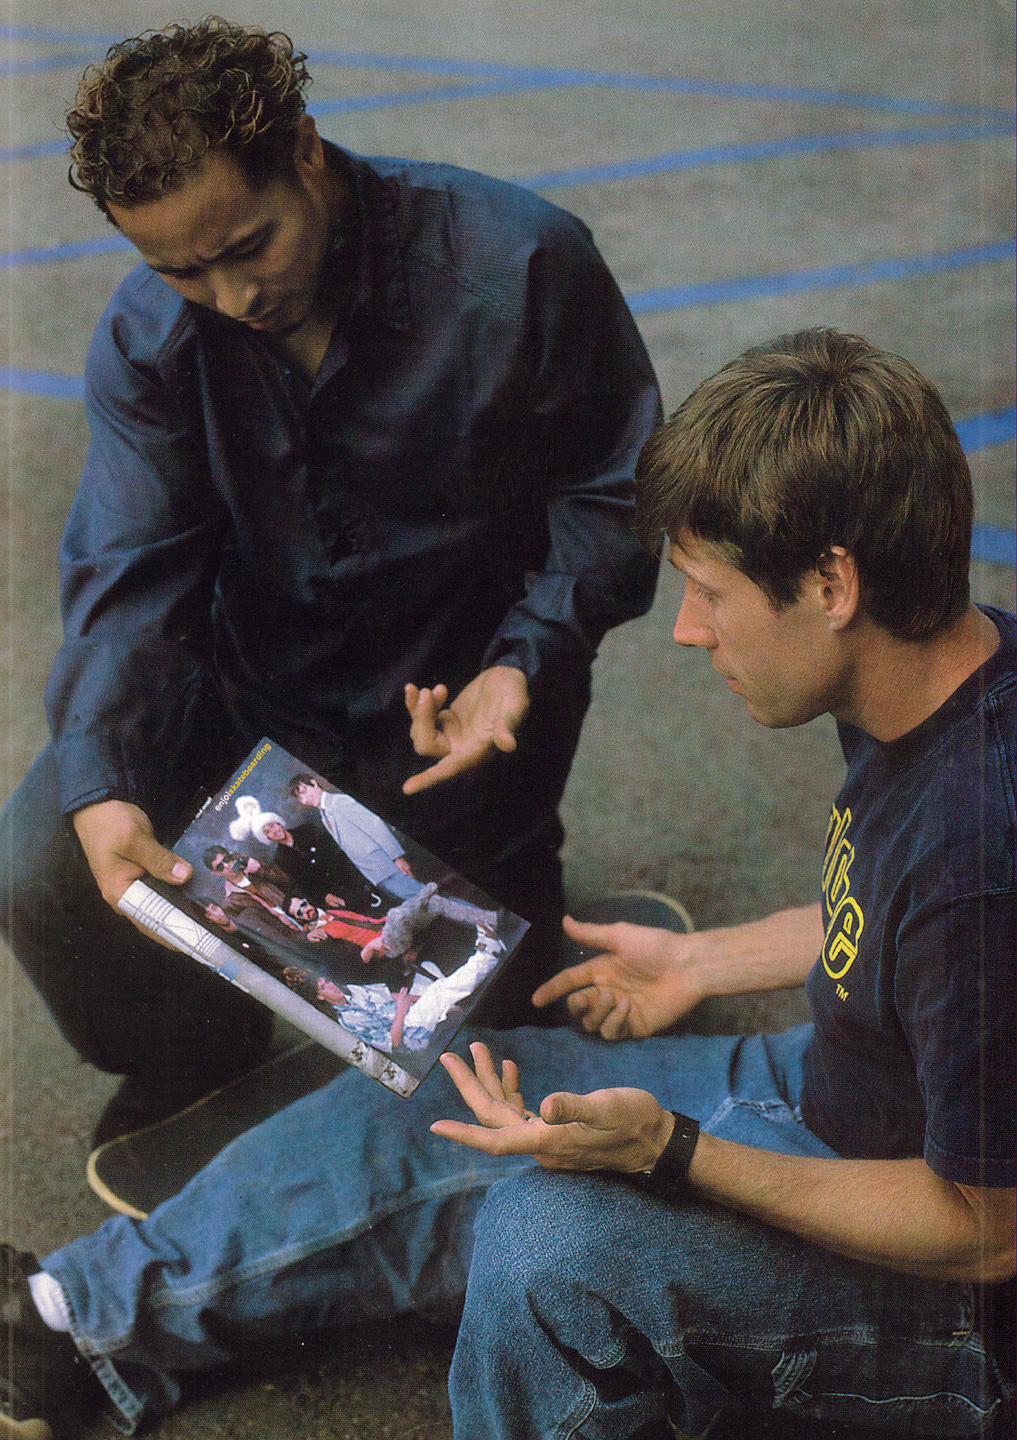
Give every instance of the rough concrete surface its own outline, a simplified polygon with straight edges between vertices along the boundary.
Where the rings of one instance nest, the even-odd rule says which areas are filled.
[[[672,409],[700,379],[751,343],[806,324],[832,323],[906,355],[937,382],[958,422],[988,417],[985,430],[967,430],[983,543],[997,543],[1002,561],[973,564],[975,597],[1013,607],[1014,444],[1013,225],[1014,5],[993,0],[829,0],[696,0],[696,4],[600,0],[357,0],[335,7],[299,0],[235,1],[230,17],[285,29],[309,52],[322,133],[358,151],[447,160],[527,183],[586,219],[635,309]],[[677,651],[669,639],[679,591],[666,571],[651,615],[610,635],[596,661],[595,694],[565,802],[567,883],[573,900],[632,885],[679,895],[703,926],[814,898],[818,855],[841,765],[831,722],[775,733],[755,727],[698,654]],[[178,18],[177,7],[117,0],[6,0],[0,30],[6,81],[4,329],[8,347],[0,397],[4,421],[6,528],[3,793],[10,792],[46,738],[41,693],[60,636],[55,552],[87,439],[75,386],[91,331],[113,286],[133,262],[130,253],[73,254],[62,247],[111,235],[100,214],[70,190],[55,142],[80,69],[117,37]],[[444,1440],[451,1432],[444,1382],[454,1332],[416,1319],[344,1333],[256,1361],[228,1384],[210,1382],[152,1433],[162,1440],[258,1436],[276,1440],[357,1440],[381,1436]],[[60,1038],[15,965],[7,966],[1,988],[0,1215],[4,1236],[41,1254],[103,1220],[106,1211],[83,1184],[89,1132],[114,1082],[82,1065]],[[782,1027],[804,1014],[798,993],[707,1008],[693,1020],[706,1029]],[[758,1416],[725,1421],[727,1440],[764,1434]]]

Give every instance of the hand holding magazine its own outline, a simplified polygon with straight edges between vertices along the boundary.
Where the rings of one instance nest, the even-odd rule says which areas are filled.
[[[357,800],[308,769],[268,739],[261,741],[218,794],[207,800],[172,848],[193,865],[193,877],[180,889],[137,879],[121,897],[120,908],[169,944],[239,986],[315,1040],[400,1095],[408,1096],[429,1072],[494,976],[505,965],[528,926]]]

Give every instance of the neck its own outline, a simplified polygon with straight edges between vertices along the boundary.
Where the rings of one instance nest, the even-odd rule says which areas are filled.
[[[334,287],[329,284],[323,270],[316,301],[311,311],[298,329],[280,338],[278,343],[292,361],[313,381],[325,357],[337,317],[337,303]],[[330,166],[326,166],[322,179],[330,221],[330,231],[333,237],[340,237],[344,219],[348,216],[351,203],[351,194],[345,178]]]
[[[861,658],[854,668],[853,682],[844,704],[833,709],[834,717],[854,725],[884,742],[900,738],[933,714],[996,651],[1000,637],[993,623],[971,604],[951,629],[923,644],[900,641],[872,623],[863,620],[856,647]]]

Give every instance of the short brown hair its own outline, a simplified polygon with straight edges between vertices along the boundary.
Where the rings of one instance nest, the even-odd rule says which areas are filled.
[[[125,208],[155,200],[176,187],[209,150],[223,149],[236,159],[249,183],[258,186],[293,169],[299,121],[305,110],[304,90],[310,82],[303,54],[295,51],[287,35],[233,24],[210,15],[193,26],[174,25],[124,40],[110,48],[103,63],[86,69],[65,123],[72,138],[70,184],[91,196],[108,217],[110,204]]]
[[[905,359],[879,351],[862,338],[817,327],[747,351],[704,382],[648,440],[637,465],[637,526],[644,543],[657,550],[663,533],[676,540],[685,532],[714,543],[762,590],[776,611],[796,601],[802,577],[837,545],[850,552],[858,567],[865,613],[893,635],[912,642],[931,638],[957,619],[969,602],[969,568],[973,503],[970,470],[939,391]]]

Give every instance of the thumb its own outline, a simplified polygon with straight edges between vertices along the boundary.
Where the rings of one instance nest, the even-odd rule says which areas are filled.
[[[133,858],[150,875],[167,883],[178,885],[189,879],[192,873],[192,865],[161,845],[152,837],[141,836],[136,839],[133,849]]]
[[[557,1125],[585,1121],[589,1118],[590,1110],[586,1097],[566,1092],[558,1092],[545,1097],[540,1106],[540,1117],[548,1124]]]
[[[607,953],[613,948],[611,942],[614,925],[579,921],[566,914],[562,920],[563,929],[570,938],[585,947]]]

